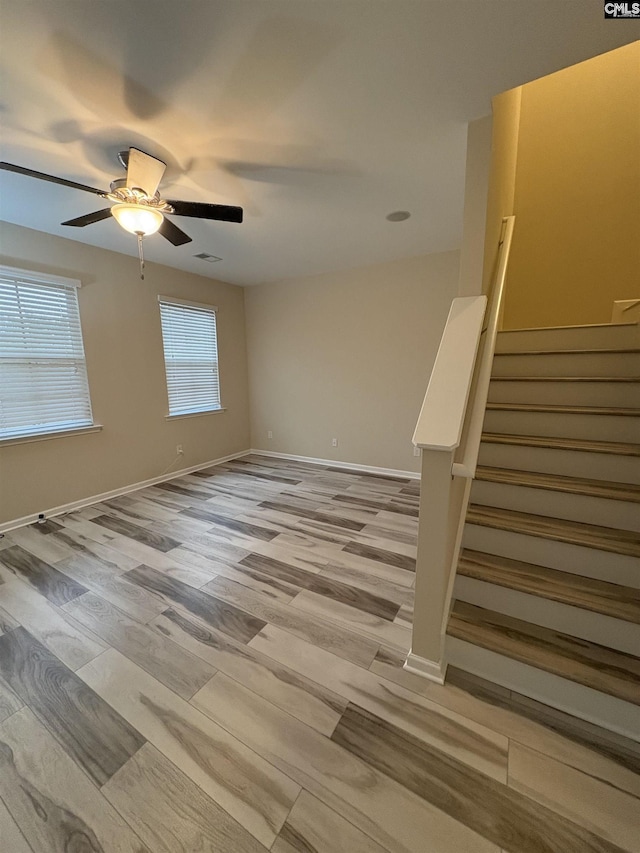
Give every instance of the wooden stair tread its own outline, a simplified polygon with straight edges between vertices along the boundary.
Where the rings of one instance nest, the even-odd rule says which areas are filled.
[[[640,590],[558,570],[523,562],[500,556],[464,549],[461,554],[458,565],[458,574],[511,589],[634,623],[640,625]]]
[[[563,571],[563,544],[558,545],[557,569],[469,549],[461,550],[456,570],[460,577],[473,579],[460,587],[472,601],[478,596],[483,606],[455,600],[449,619],[448,636],[640,706],[640,657],[536,624],[535,615],[550,610],[558,618],[545,623],[564,626],[563,612],[571,625],[589,617],[589,613],[620,620],[618,626],[640,625],[640,589]],[[588,422],[563,416],[640,417],[640,407],[630,407],[640,377],[635,362],[640,351],[635,336],[618,340],[606,333],[598,336],[554,337],[503,337],[495,357],[540,356],[538,361],[527,361],[531,375],[517,375],[525,362],[495,362],[506,375],[492,375],[496,397],[529,400],[533,402],[487,402],[486,412],[510,412],[524,414],[558,415],[558,432],[566,431],[559,426]],[[504,532],[505,542],[512,533],[595,550],[594,558],[606,564],[607,553],[640,558],[640,533],[499,507],[470,504],[465,523]],[[554,456],[543,456],[542,472],[483,465],[476,468],[478,481],[548,491],[538,499],[541,511],[552,504],[561,516],[563,503],[552,500],[551,493],[640,504],[640,485],[552,473]],[[640,443],[500,433],[498,427],[482,434],[483,445],[499,444],[516,447],[542,450],[608,454],[623,457],[640,457]],[[625,372],[637,375],[591,375],[599,373],[617,374],[617,360],[588,361],[589,357],[628,353],[634,364],[625,359]],[[575,390],[592,383],[586,403],[571,404],[570,383],[578,383]],[[511,603],[518,618],[488,609],[503,599]],[[545,403],[541,393],[533,391],[546,382],[555,402]],[[513,384],[513,395],[499,391],[503,383],[519,383],[520,391]],[[611,396],[616,387],[629,389],[625,399]],[[509,505],[507,500],[492,501],[497,492],[484,487],[490,501]],[[528,469],[528,463],[513,455],[513,464]],[[558,604],[582,610],[583,614],[558,609]],[[618,468],[613,476],[626,478],[631,472]],[[562,363],[550,361],[560,356],[579,357]],[[604,643],[610,642],[609,633],[595,635]],[[474,585],[474,580],[494,587]],[[562,375],[546,375],[557,369]],[[564,342],[574,349],[561,348]]]
[[[479,525],[595,549],[640,558],[640,533],[567,520],[520,512],[506,509],[474,504],[469,506],[466,522]]]
[[[517,350],[506,351],[504,350],[494,352],[494,356],[518,356],[547,355],[565,355],[563,354],[577,355],[619,353],[636,353],[640,352],[640,348],[636,347],[618,348],[612,348],[607,348],[556,349]]]
[[[640,485],[620,483],[529,471],[482,466],[478,466],[476,473],[476,480],[555,491],[586,496],[640,503]]]
[[[640,417],[640,409],[634,408],[561,405],[507,403],[497,402],[488,402],[487,410],[497,410],[531,412],[541,412],[555,414],[570,414],[604,416],[611,416]]]
[[[457,687],[490,704],[499,707],[538,723],[594,752],[598,752],[634,773],[640,776],[640,742],[578,717],[566,711],[503,687],[453,665],[449,665],[446,674],[446,684]]]
[[[578,638],[463,602],[456,601],[452,610],[447,631],[449,635],[589,687],[640,706],[640,658]]]
[[[559,437],[544,437],[503,433],[492,433],[484,432],[481,441],[486,443],[516,445],[574,451],[601,453],[625,456],[640,456],[640,444],[600,441]]]
[[[555,382],[566,383],[570,382],[587,383],[636,383],[640,382],[640,377],[636,376],[551,376],[547,375],[541,376],[499,375],[490,377],[492,382]]]

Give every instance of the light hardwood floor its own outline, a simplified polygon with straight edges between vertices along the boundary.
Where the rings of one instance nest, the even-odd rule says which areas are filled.
[[[406,673],[401,667],[410,644],[419,489],[413,481],[253,456],[177,479],[10,533],[0,540],[0,850],[4,853],[89,851],[167,853],[433,853],[609,853],[640,850],[640,746],[455,671],[443,688]]]

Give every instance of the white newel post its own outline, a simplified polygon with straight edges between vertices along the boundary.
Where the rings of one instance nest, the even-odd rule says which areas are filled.
[[[446,673],[445,637],[465,519],[472,481],[475,476],[508,259],[514,224],[514,216],[503,219],[503,227],[495,281],[488,312],[486,296],[462,297],[453,300],[412,442],[422,450],[421,491],[420,501],[412,647],[405,663],[405,669],[442,684]],[[482,330],[486,316],[487,328]]]
[[[451,470],[453,453],[433,450],[423,450],[421,483],[430,485],[421,488],[419,527],[414,610],[420,612],[420,619],[415,621],[412,642],[412,647],[406,667],[419,668],[422,674],[440,683],[444,682],[442,625],[444,604],[449,576],[445,570],[448,547],[448,519],[452,486]]]
[[[449,613],[452,589],[464,522],[471,480],[452,476],[453,452],[422,450],[422,482],[417,556],[414,611],[420,615],[414,622],[411,652],[408,657],[406,667],[432,680],[443,683],[446,670],[444,655],[444,639]]]

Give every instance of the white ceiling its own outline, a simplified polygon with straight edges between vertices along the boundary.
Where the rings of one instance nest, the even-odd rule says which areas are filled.
[[[177,248],[155,235],[144,242],[149,260],[239,284],[254,284],[455,248],[460,244],[467,121],[489,114],[492,95],[639,38],[640,23],[626,20],[604,21],[602,0],[2,0],[0,44],[2,159],[104,189],[121,172],[115,153],[134,145],[168,162],[162,193],[171,198],[242,205],[246,216],[243,225],[175,218],[194,242]],[[80,229],[64,228],[57,223],[106,206],[94,195],[0,171],[0,219],[135,256],[137,242],[111,219]],[[408,209],[413,217],[399,224],[385,221],[387,212]],[[202,250],[224,258],[212,265],[192,257]]]

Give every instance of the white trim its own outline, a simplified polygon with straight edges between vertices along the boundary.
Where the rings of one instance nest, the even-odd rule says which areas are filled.
[[[566,330],[579,329],[611,328],[611,325],[620,326],[634,326],[638,323],[631,321],[624,323],[603,323],[574,325],[554,326],[513,328],[505,329],[500,329],[500,335],[522,332],[558,331]]]
[[[332,460],[300,456],[257,449],[248,449],[182,469],[169,474],[164,474],[115,489],[42,511],[47,518],[59,515],[150,486],[177,478],[193,472],[215,466],[231,460],[253,454],[334,467],[339,467],[351,470],[410,479],[420,479],[420,474],[416,472],[370,466]],[[34,523],[38,520],[39,513],[32,514],[0,524],[0,532],[4,532]]]
[[[80,280],[54,275],[47,272],[40,272],[2,265],[0,265],[0,274],[12,278],[38,283],[44,285],[50,284],[67,286],[68,287],[80,288],[83,284]]]
[[[426,659],[414,654],[413,652],[409,652],[402,668],[406,671],[442,685],[444,685],[445,679],[447,664],[444,660],[440,661],[433,661]]]
[[[216,313],[219,309],[214,305],[187,300],[168,296],[158,295],[157,299],[159,303],[174,304],[189,307],[197,308]]]
[[[457,463],[453,462],[451,472],[453,477],[457,477],[469,479],[474,479],[474,473],[472,470],[462,463]]]
[[[264,456],[285,459],[319,465],[342,468],[355,471],[363,471],[369,473],[411,479],[420,479],[420,473],[412,471],[371,466],[362,464],[345,462],[337,460],[308,457],[253,448],[248,453]]]
[[[0,448],[8,446],[60,438],[70,436],[74,436],[102,431],[103,427],[101,424],[94,424],[90,426],[69,429],[12,437],[0,438]]]
[[[179,414],[169,414],[165,416],[165,420],[169,421],[181,418],[189,418],[201,416],[206,415],[210,415],[219,413],[227,411],[227,407],[219,407],[219,408],[202,411],[195,412],[191,412]]]
[[[149,479],[131,484],[103,493],[95,495],[42,511],[41,513],[47,518],[59,515],[135,491],[162,482],[172,480],[193,472],[215,466],[234,459],[243,457],[254,451],[244,450],[229,455],[181,469],[170,474],[162,474]],[[29,515],[0,524],[0,533],[37,522],[39,513],[34,513]]]

